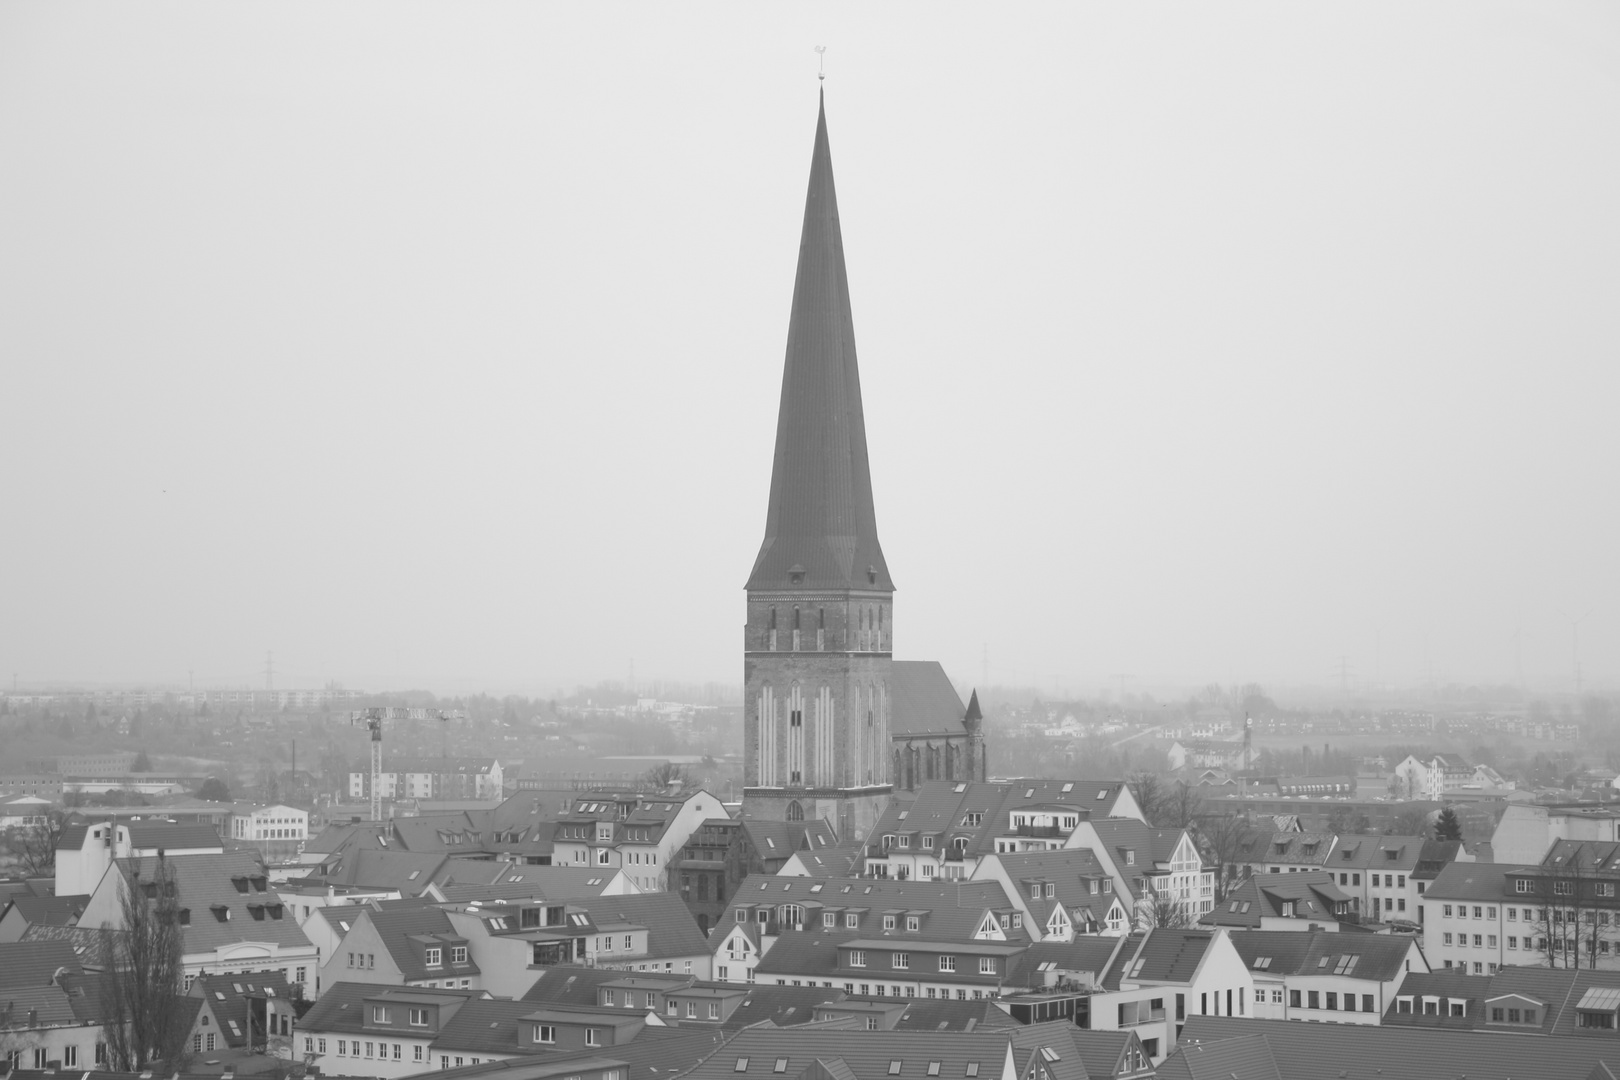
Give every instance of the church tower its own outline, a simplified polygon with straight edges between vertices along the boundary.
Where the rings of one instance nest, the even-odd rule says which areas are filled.
[[[823,97],[818,116],[789,326],[765,536],[746,586],[744,780],[743,816],[771,820],[829,819],[842,839],[865,838],[886,805],[891,786],[893,585],[877,536],[850,300],[831,163]]]

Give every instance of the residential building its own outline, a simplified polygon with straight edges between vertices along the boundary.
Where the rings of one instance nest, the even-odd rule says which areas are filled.
[[[1418,921],[1418,898],[1420,894],[1415,872],[1427,841],[1424,837],[1368,834],[1341,834],[1331,856],[1324,866],[1335,879],[1340,889],[1351,897],[1353,909],[1373,921],[1390,920]]]
[[[1007,895],[1024,914],[1024,925],[1034,939],[1042,941],[1069,941],[1082,934],[1123,934],[1134,925],[1132,896],[1115,891],[1114,880],[1097,855],[1086,848],[1055,851],[987,854],[981,857],[976,868],[974,881],[999,881]]]
[[[467,799],[483,801],[500,800],[503,796],[503,767],[499,761],[480,758],[402,758],[384,762],[387,770],[378,775],[384,799]],[[361,800],[370,798],[370,772],[353,770],[349,775],[348,795],[352,799]]]
[[[184,971],[189,978],[202,974],[278,972],[306,996],[313,997],[320,956],[294,919],[286,918],[286,906],[271,890],[255,853],[240,851],[223,854],[190,854],[165,858],[179,896]],[[133,884],[152,891],[157,858],[145,857],[116,860],[92,892],[79,922],[88,927],[124,928],[123,902],[126,890]]]
[[[445,908],[456,931],[467,938],[473,960],[479,965],[485,987],[502,996],[521,996],[537,980],[537,969],[576,963],[620,971],[663,973],[708,978],[711,970],[711,948],[679,896],[668,892],[572,898],[564,903],[550,900],[516,900],[488,906],[475,901]]]
[[[60,973],[42,971],[39,961],[43,951],[19,952],[32,943],[9,943],[0,947],[0,1019],[4,1025],[0,1038],[0,1071],[11,1072],[18,1069],[87,1071],[106,1064],[106,1046],[102,1025],[109,1019],[98,991],[99,975],[87,975],[75,964]]]
[[[1430,970],[1417,940],[1409,935],[1263,931],[1232,931],[1231,940],[1254,979],[1254,1017],[1334,1023],[1378,1024],[1409,973],[1425,974]]]
[[[65,826],[56,844],[56,892],[63,896],[89,894],[95,889],[114,860],[155,857],[160,850],[170,856],[213,854],[223,854],[223,846],[217,830],[205,825],[185,825],[159,820],[120,821],[109,819]]]
[[[553,838],[554,864],[622,869],[642,892],[663,891],[669,887],[669,867],[691,836],[706,820],[726,814],[719,799],[700,788],[669,795],[656,795],[633,792],[587,792],[577,796],[569,813],[559,818]]]
[[[385,910],[380,907],[360,907],[349,919],[347,909],[329,908],[325,912],[342,913],[341,920],[348,923],[348,930],[322,964],[322,987],[341,982],[358,982],[398,986],[475,990],[483,988],[479,965],[471,955],[468,937],[456,930],[445,910],[437,907],[395,908]]]
[[[1452,864],[1440,872],[1422,899],[1424,951],[1433,969],[1457,968],[1474,975],[1491,974],[1508,963],[1534,963],[1544,958],[1547,934],[1539,914],[1547,909],[1528,893],[1521,900],[1513,894],[1509,873],[1531,868],[1477,862]]]
[[[294,991],[278,971],[271,973],[200,976],[192,982],[188,995],[200,1003],[188,1041],[193,1055],[228,1049],[285,1058],[290,1057],[294,1046],[293,1027],[298,1019]]]
[[[919,880],[972,878],[979,859],[987,853],[1056,850],[1091,846],[1098,842],[1094,832],[1080,830],[1081,823],[1121,818],[1145,821],[1127,784],[1121,780],[1036,780],[998,783],[932,782],[923,784],[912,801],[897,800],[888,807],[868,839],[864,872],[872,876]]]
[[[671,863],[670,874],[704,934],[717,923],[740,883],[750,874],[777,874],[797,852],[831,852],[839,843],[829,824],[822,821],[790,822],[722,817],[706,819],[690,835]]]
[[[1359,917],[1351,910],[1351,898],[1339,889],[1328,871],[1313,870],[1295,873],[1257,874],[1241,882],[1228,893],[1224,902],[1200,918],[1203,924],[1238,929],[1304,931],[1312,930],[1339,931],[1341,924],[1357,922]]]
[[[1242,875],[1290,873],[1324,870],[1329,866],[1338,837],[1331,833],[1317,833],[1275,828],[1271,821],[1265,820],[1257,826],[1246,830],[1235,845],[1232,862],[1237,865]]]
[[[835,947],[844,942],[889,939],[930,944],[930,948],[979,942],[1000,945],[1032,941],[1021,909],[1010,899],[1000,881],[942,883],[858,878],[756,877],[746,878],[710,938],[716,982],[778,981],[785,986],[809,978],[831,984],[850,983],[850,993],[859,993],[860,976],[841,977],[837,972],[867,967],[862,956],[853,958]],[[925,972],[921,956],[912,978],[909,955],[896,961],[893,948],[881,949],[885,985],[920,987],[924,978],[936,988],[948,982],[955,989],[954,973],[937,966]],[[876,957],[866,976],[868,986],[879,969]],[[929,996],[919,988],[912,996]],[[986,983],[963,983],[981,988]]]
[[[1620,842],[1620,805],[1599,803],[1535,804],[1514,803],[1507,806],[1492,835],[1491,846],[1495,861],[1513,864],[1532,864],[1540,862],[1554,842],[1561,840],[1579,840]]]

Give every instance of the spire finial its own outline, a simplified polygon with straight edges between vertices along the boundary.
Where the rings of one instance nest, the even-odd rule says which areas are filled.
[[[824,71],[826,46],[822,45],[818,45],[814,47],[818,55],[818,81],[824,81],[825,77],[825,69]]]

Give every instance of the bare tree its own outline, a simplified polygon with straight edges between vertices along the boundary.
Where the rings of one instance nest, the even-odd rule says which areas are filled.
[[[680,787],[690,782],[685,766],[666,761],[647,770],[640,778],[644,783],[655,788]]]
[[[1167,795],[1161,778],[1154,772],[1143,771],[1135,774],[1130,781],[1131,790],[1144,817],[1148,823],[1156,826],[1160,824]]]
[[[1178,901],[1174,896],[1152,891],[1139,906],[1139,915],[1143,928],[1150,929],[1160,928],[1169,929],[1191,928],[1196,924],[1186,901]]]
[[[66,824],[66,816],[62,811],[52,809],[21,828],[14,835],[13,846],[24,875],[28,877],[48,877],[54,874],[56,850]]]
[[[1198,834],[1205,857],[1213,864],[1214,876],[1215,903],[1219,904],[1237,883],[1240,875],[1236,860],[1239,845],[1247,833],[1247,825],[1241,817],[1233,813],[1204,817],[1199,823]]]
[[[184,922],[190,913],[182,907],[178,888],[169,862],[160,853],[148,879],[141,878],[139,860],[122,880],[120,933],[103,935],[102,977],[108,1068],[121,1071],[142,1071],[155,1062],[174,1062],[181,1056],[187,1033],[182,995]]]
[[[1203,808],[1203,799],[1197,788],[1190,785],[1183,781],[1178,781],[1164,801],[1162,815],[1166,826],[1185,829],[1192,828]]]

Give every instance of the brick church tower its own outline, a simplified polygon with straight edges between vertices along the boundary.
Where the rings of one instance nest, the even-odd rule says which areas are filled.
[[[790,821],[826,818],[843,839],[864,838],[885,807],[892,789],[895,755],[891,747],[893,586],[877,535],[850,302],[823,100],[817,123],[790,320],[765,535],[748,583],[745,638],[744,817]]]

